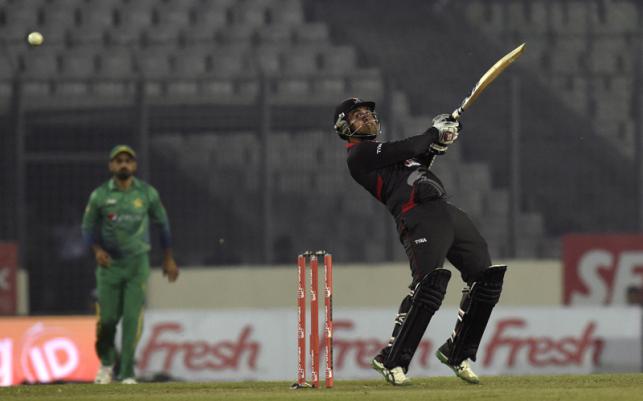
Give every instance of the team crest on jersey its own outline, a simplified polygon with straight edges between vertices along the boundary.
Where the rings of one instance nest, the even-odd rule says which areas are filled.
[[[138,198],[133,201],[134,208],[141,208],[143,206],[143,202],[141,198]]]
[[[413,167],[422,165],[420,163],[413,159],[407,159],[404,163],[405,167]]]

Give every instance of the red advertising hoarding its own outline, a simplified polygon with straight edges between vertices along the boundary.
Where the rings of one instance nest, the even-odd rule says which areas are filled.
[[[563,259],[564,265],[563,300],[566,305],[628,305],[627,294],[629,289],[634,288],[640,290],[643,286],[643,235],[569,235],[563,238]]]
[[[0,242],[0,315],[15,315],[17,310],[17,244],[10,242]]]
[[[46,383],[60,381],[92,381],[100,364],[94,350],[96,323],[95,317],[50,317],[0,318],[0,386],[7,386],[25,383]]]

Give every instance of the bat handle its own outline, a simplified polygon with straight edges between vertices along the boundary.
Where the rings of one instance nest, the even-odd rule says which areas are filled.
[[[454,121],[458,121],[462,114],[464,110],[463,107],[459,107],[451,113],[451,117]],[[429,169],[433,166],[432,165],[436,158],[436,154],[431,150],[430,151],[429,150],[430,154],[428,161],[428,167]]]
[[[462,107],[459,107],[451,113],[451,118],[455,121],[459,120],[464,110]]]

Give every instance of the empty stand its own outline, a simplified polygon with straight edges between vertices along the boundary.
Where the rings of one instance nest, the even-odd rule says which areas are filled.
[[[593,121],[600,135],[614,139],[609,142],[625,155],[632,157],[632,135],[634,123],[630,109],[633,100],[631,85],[615,84],[619,88],[612,91],[606,82],[632,81],[635,65],[635,54],[639,50],[636,38],[640,31],[640,7],[635,1],[623,0],[607,0],[591,2],[577,0],[554,2],[541,1],[527,2],[514,0],[506,1],[474,2],[465,7],[467,18],[492,37],[505,40],[512,37],[526,40],[528,50],[521,60],[534,68],[534,72],[541,77],[543,82],[555,90],[570,108]],[[539,25],[545,29],[537,29],[530,23],[533,18],[540,21],[543,14],[546,22]],[[496,24],[489,21],[497,21],[504,12],[512,17],[502,23]],[[507,30],[513,31],[510,37]]]
[[[293,30],[290,26],[270,24],[262,27],[258,28],[256,32],[256,40],[259,45],[290,45],[293,39]]]
[[[300,45],[324,45],[330,42],[330,38],[327,24],[321,23],[307,23],[294,26],[294,40]]]

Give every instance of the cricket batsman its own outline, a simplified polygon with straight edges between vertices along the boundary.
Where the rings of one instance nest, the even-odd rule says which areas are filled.
[[[453,370],[458,377],[469,383],[478,383],[479,379],[470,367],[469,360],[475,361],[477,350],[491,313],[500,296],[506,265],[492,265],[486,242],[465,212],[449,203],[443,183],[428,167],[433,155],[442,155],[457,139],[462,125],[447,114],[441,114],[433,118],[432,125],[423,133],[400,141],[380,142],[376,140],[381,131],[374,102],[350,97],[336,107],[333,120],[336,133],[347,142],[347,163],[352,177],[375,198],[385,205],[395,220],[400,240],[409,259],[412,278],[409,293],[401,302],[389,342],[372,361],[372,367],[393,385],[405,385],[411,383],[407,375],[409,365],[434,313],[438,310],[444,298],[451,272],[443,267],[446,258],[459,271],[465,284],[457,320],[453,333],[436,352],[437,358]]]
[[[122,318],[122,344],[120,358],[119,378],[123,384],[137,384],[134,369],[136,346],[142,331],[143,311],[147,281],[150,272],[149,259],[150,244],[149,237],[149,220],[160,226],[160,240],[163,251],[163,272],[171,283],[177,280],[179,271],[172,255],[170,226],[166,212],[156,189],[149,184],[134,177],[137,169],[136,152],[128,145],[118,145],[112,149],[109,155],[109,167],[112,177],[92,192],[85,210],[82,223],[82,233],[85,241],[93,251],[97,265],[95,273],[97,289],[97,326],[96,351],[101,363],[95,379],[96,384],[107,384],[112,382],[116,353],[114,342],[117,325]]]

